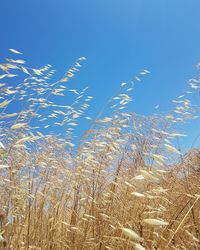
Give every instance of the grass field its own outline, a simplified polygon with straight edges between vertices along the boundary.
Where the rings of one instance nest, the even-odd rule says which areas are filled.
[[[51,65],[47,65],[39,69],[28,68],[24,60],[18,58],[21,52],[10,49],[11,56],[17,59],[8,59],[0,65],[1,73],[0,78],[1,96],[0,107],[1,115],[0,128],[1,132],[0,155],[0,249],[33,249],[37,250],[92,249],[134,249],[138,250],[149,249],[200,249],[200,149],[192,148],[185,152],[175,146],[181,137],[186,136],[178,130],[184,123],[198,118],[199,107],[194,105],[189,97],[199,91],[199,79],[191,79],[184,94],[173,100],[174,108],[169,114],[157,114],[147,117],[128,111],[125,107],[132,101],[131,94],[132,88],[131,83],[127,82],[122,83],[114,96],[109,100],[105,114],[101,113],[95,121],[87,115],[87,110],[93,97],[88,95],[86,88],[82,90],[70,89],[68,83],[80,68],[85,58],[79,58],[60,80],[54,81],[50,80],[56,74]],[[74,128],[81,126],[81,119],[91,120],[91,126],[74,146],[73,140]],[[70,105],[63,105],[62,99],[72,94]],[[151,72],[145,70],[140,72],[140,77]],[[138,76],[136,80],[141,81]]]

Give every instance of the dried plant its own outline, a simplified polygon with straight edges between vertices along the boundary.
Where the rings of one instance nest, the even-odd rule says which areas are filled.
[[[177,132],[184,122],[197,118],[198,107],[193,104],[189,97],[194,91],[199,90],[199,79],[190,79],[189,84],[189,90],[172,102],[175,104],[174,110],[168,114],[154,114],[148,118],[131,112],[125,112],[125,108],[132,99],[128,94],[133,88],[133,81],[122,83],[116,93],[109,101],[105,108],[80,140],[76,147],[73,142],[73,130],[80,122],[81,118],[92,119],[85,114],[93,97],[86,95],[87,87],[82,90],[71,89],[69,81],[79,69],[85,58],[81,57],[64,75],[61,79],[55,81],[55,72],[50,64],[38,69],[27,67],[24,60],[6,58],[6,62],[1,64],[0,86],[1,90],[0,114],[0,162],[0,249],[42,249],[52,250],[77,249],[134,249],[138,250],[147,249],[200,249],[200,200],[200,149],[193,149],[185,154],[172,143],[184,134]],[[147,70],[143,70],[133,79],[140,82],[143,75],[151,73]],[[23,57],[22,53],[11,48],[9,52],[18,57]]]

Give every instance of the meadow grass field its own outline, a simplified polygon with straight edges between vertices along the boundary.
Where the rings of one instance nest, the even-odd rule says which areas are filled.
[[[183,152],[177,142],[186,136],[180,129],[186,123],[198,118],[199,107],[191,101],[191,96],[199,93],[199,78],[189,79],[185,92],[172,101],[174,108],[167,114],[156,112],[150,116],[144,116],[129,111],[125,108],[132,100],[131,94],[133,90],[132,82],[122,82],[106,106],[106,111],[101,113],[95,120],[87,115],[87,110],[92,108],[91,100],[94,98],[88,94],[89,90],[85,88],[81,90],[71,88],[70,81],[80,69],[86,58],[81,57],[73,65],[59,80],[55,80],[56,72],[50,64],[38,69],[28,67],[21,52],[14,49],[9,49],[9,57],[0,66],[0,89],[1,93],[0,108],[0,225],[0,249],[8,249],[19,250],[27,249],[44,250],[57,250],[74,249],[81,250],[99,249],[103,250],[128,249],[142,250],[147,249],[161,250],[166,249],[183,249],[187,250],[200,249],[200,149],[192,147]],[[74,143],[74,135],[77,127],[81,127],[83,119],[91,121],[91,125],[85,133]],[[147,70],[142,70],[135,78],[135,82],[140,82],[143,76],[151,73]],[[69,99],[71,103],[66,105],[63,100]]]

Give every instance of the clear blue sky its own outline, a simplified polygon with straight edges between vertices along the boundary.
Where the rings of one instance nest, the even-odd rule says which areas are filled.
[[[194,67],[200,59],[200,0],[194,0],[78,0],[11,0],[7,0],[0,3],[1,14],[0,19],[1,26],[0,41],[0,57],[4,56],[8,48],[14,48],[23,52],[29,65],[39,67],[50,62],[61,75],[80,55],[88,58],[81,71],[74,80],[77,88],[90,87],[89,94],[95,97],[91,108],[93,116],[97,115],[103,105],[118,87],[120,82],[128,80],[144,68],[150,70],[152,74],[145,77],[143,83],[136,88],[135,101],[130,105],[130,110],[149,115],[154,111],[154,107],[159,103],[161,111],[168,111],[171,107],[171,100],[181,93],[185,89],[187,80],[197,75],[199,71]],[[197,123],[189,128],[193,135]]]

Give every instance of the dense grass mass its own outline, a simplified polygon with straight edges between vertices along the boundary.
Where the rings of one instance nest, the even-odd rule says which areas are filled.
[[[192,103],[190,98],[199,88],[199,78],[191,79],[184,94],[173,100],[174,108],[169,114],[154,114],[148,118],[135,113],[126,111],[126,107],[133,99],[128,95],[134,87],[132,81],[121,83],[119,89],[109,101],[105,111],[93,123],[76,145],[73,144],[74,128],[81,125],[81,119],[91,119],[85,113],[93,96],[86,95],[87,87],[82,90],[71,89],[69,81],[79,69],[86,58],[82,57],[68,70],[60,80],[52,81],[55,73],[50,64],[38,69],[27,67],[24,60],[7,58],[0,66],[1,72],[0,78],[1,94],[0,108],[1,114],[0,128],[1,132],[0,153],[0,249],[44,249],[51,250],[78,249],[134,249],[138,250],[149,249],[200,249],[200,150],[193,148],[184,153],[173,144],[185,135],[178,131],[184,123],[197,118],[198,106]],[[143,70],[135,78],[135,82],[139,82],[143,76],[151,72]],[[10,52],[15,57],[22,57],[21,52],[10,48]],[[66,105],[66,98],[69,94],[71,103]]]

